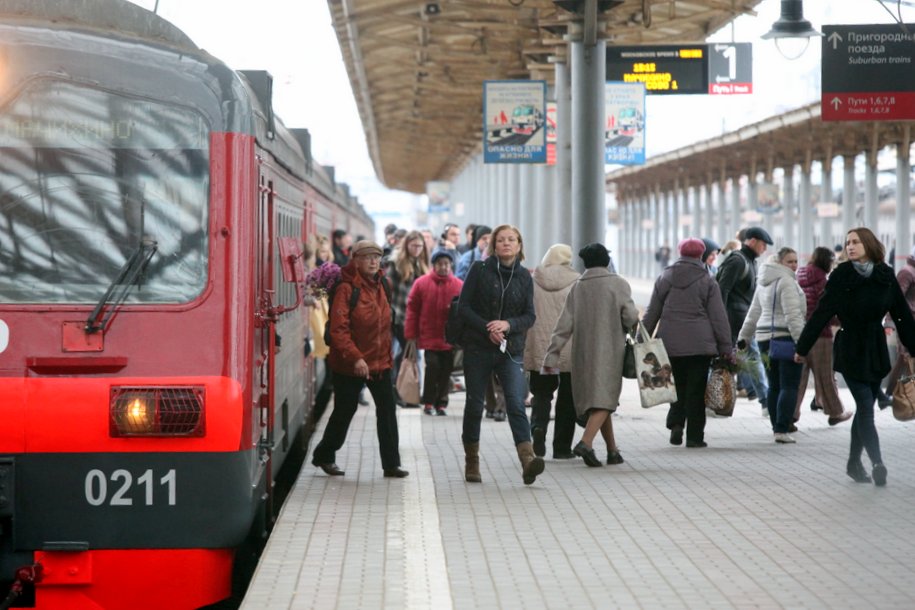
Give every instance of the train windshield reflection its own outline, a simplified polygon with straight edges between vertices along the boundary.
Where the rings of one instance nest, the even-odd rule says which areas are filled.
[[[0,177],[0,303],[95,303],[145,236],[158,242],[158,253],[145,270],[142,282],[131,290],[125,303],[184,303],[201,294],[207,279],[207,208],[209,185],[208,126],[200,113],[184,107],[128,97],[63,81],[39,80],[0,109],[0,162],[4,169]]]

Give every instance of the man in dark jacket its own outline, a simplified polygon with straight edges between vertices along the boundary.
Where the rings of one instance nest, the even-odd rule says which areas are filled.
[[[392,365],[392,351],[391,308],[380,268],[382,248],[373,242],[365,240],[356,243],[352,250],[352,261],[343,268],[341,282],[335,291],[330,313],[330,351],[327,360],[333,372],[334,394],[334,407],[321,441],[314,451],[312,463],[329,475],[341,476],[345,473],[335,464],[335,454],[343,445],[363,387],[367,385],[376,405],[377,430],[384,477],[404,478],[409,473],[400,468],[399,440],[391,375]],[[352,296],[357,289],[359,293],[354,305]]]
[[[717,275],[717,279],[730,326],[732,343],[736,343],[738,334],[748,313],[756,286],[757,267],[755,262],[773,242],[768,233],[761,227],[750,227],[744,231],[744,237],[741,249],[728,256],[720,266]],[[741,386],[748,389],[748,396],[752,397],[751,390],[763,406],[763,414],[767,415],[765,409],[768,386],[765,373],[761,361],[758,345],[755,339],[748,344],[748,360],[757,364],[752,372],[738,374]]]

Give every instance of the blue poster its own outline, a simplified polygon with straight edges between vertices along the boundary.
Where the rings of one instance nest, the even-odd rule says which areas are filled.
[[[546,163],[546,130],[545,126],[546,104],[546,81],[484,81],[484,102],[483,106],[484,120],[484,163]]]
[[[606,82],[605,89],[606,125],[605,130],[605,164],[640,165],[645,163],[645,84],[639,83]]]

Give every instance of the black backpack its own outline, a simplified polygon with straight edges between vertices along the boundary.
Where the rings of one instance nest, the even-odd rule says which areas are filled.
[[[329,305],[328,312],[328,318],[325,323],[323,334],[324,343],[331,348],[331,321],[333,317],[333,302],[336,290],[343,282],[339,281],[329,290],[327,296]],[[358,303],[359,297],[361,293],[361,288],[354,285],[348,304],[348,310],[351,314]],[[385,295],[389,304],[391,303],[392,294],[390,285],[386,277],[382,276],[381,281]],[[392,307],[391,312],[393,321],[394,312]]]
[[[445,328],[445,341],[454,347],[462,347],[464,336],[464,321],[461,316],[459,311],[460,307],[460,296],[455,296],[450,303]]]

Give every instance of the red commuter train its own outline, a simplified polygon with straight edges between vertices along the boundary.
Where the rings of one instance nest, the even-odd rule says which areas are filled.
[[[247,537],[267,530],[275,472],[296,447],[314,397],[315,363],[307,355],[307,310],[298,304],[296,282],[281,281],[305,236],[338,228],[372,236],[373,222],[332,172],[311,160],[308,132],[286,129],[272,111],[270,76],[263,72],[237,73],[200,49],[178,29],[147,10],[121,0],[0,0],[0,601],[23,581],[35,580],[16,604],[51,610],[196,608],[229,597],[234,552]]]

